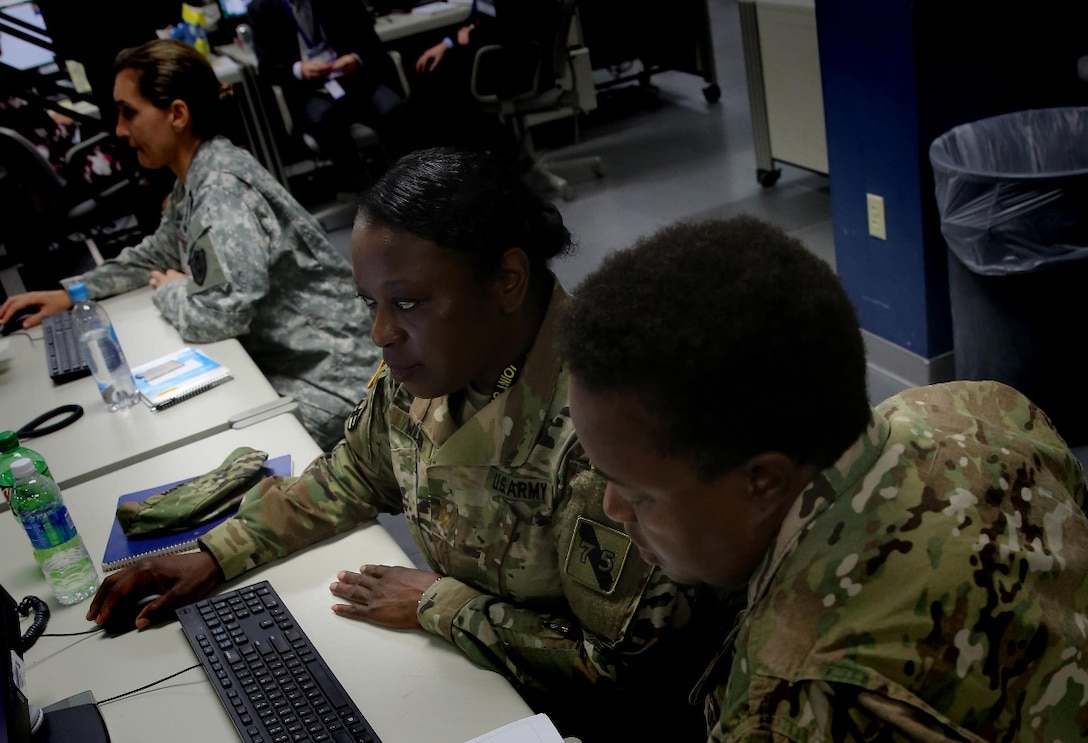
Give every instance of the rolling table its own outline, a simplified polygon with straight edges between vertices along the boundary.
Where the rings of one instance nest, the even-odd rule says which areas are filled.
[[[782,172],[776,163],[783,162],[826,175],[829,171],[814,0],[741,0],[738,4],[757,168],[757,181],[767,188],[776,184]]]
[[[476,668],[450,645],[422,632],[393,631],[335,615],[329,607],[336,602],[327,589],[340,569],[356,569],[365,562],[411,566],[411,561],[381,526],[376,522],[251,572],[223,586],[225,590],[268,579],[384,743],[459,743],[533,713],[500,675]],[[88,690],[100,701],[147,684],[198,663],[176,621],[113,637],[99,633],[74,637],[42,637],[25,655],[29,700],[43,707]],[[209,471],[237,446],[251,446],[276,456],[290,452],[296,474],[320,451],[293,416],[281,415],[243,430],[221,433],[66,490],[63,497],[93,560],[99,567],[118,495]],[[192,669],[157,686],[101,707],[113,743],[237,741],[235,730],[202,669]],[[17,602],[30,593],[47,601],[53,614],[46,633],[78,632],[94,627],[84,619],[90,601],[67,607],[59,606],[33,559],[29,543],[14,517],[0,512],[0,581]]]

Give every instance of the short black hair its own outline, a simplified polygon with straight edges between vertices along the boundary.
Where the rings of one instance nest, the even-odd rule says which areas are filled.
[[[872,415],[867,396],[865,347],[854,308],[837,276],[825,262],[778,228],[751,216],[672,225],[611,256],[579,285],[561,322],[560,351],[575,378],[590,392],[632,394],[645,405],[651,439],[665,455],[692,457],[704,479],[710,480],[763,451],[778,451],[797,461],[828,467],[863,433]]]
[[[529,258],[532,281],[540,281],[546,274],[545,268],[553,258],[572,252],[571,236],[555,206],[541,198],[505,163],[486,153],[469,149],[447,148],[429,148],[415,151],[401,158],[371,187],[360,196],[358,220],[375,220],[430,240],[440,247],[466,254],[478,276],[489,279],[500,266],[502,255],[511,247],[521,248]]]

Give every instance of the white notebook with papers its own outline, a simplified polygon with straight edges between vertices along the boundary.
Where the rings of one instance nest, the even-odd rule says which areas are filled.
[[[153,410],[159,410],[173,405],[220,384],[232,378],[230,370],[197,349],[185,347],[168,355],[133,368],[132,372],[138,390],[144,402]]]

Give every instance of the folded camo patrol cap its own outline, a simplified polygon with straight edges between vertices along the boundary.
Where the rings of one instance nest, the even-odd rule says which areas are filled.
[[[245,492],[261,478],[261,469],[269,454],[246,447],[240,447],[231,452],[220,466],[209,472],[142,501],[125,502],[117,507],[117,518],[127,536],[140,536],[186,530],[222,515],[236,508]]]

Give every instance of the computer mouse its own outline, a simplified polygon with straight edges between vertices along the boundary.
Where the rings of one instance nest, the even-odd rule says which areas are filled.
[[[38,308],[31,306],[17,310],[13,316],[7,322],[0,326],[0,337],[9,335],[12,333],[23,329],[23,322],[25,318],[36,313]]]
[[[111,611],[109,619],[102,628],[110,635],[120,635],[136,629],[135,620],[144,607],[161,596],[159,594],[151,594],[135,600],[128,600],[117,606]]]

